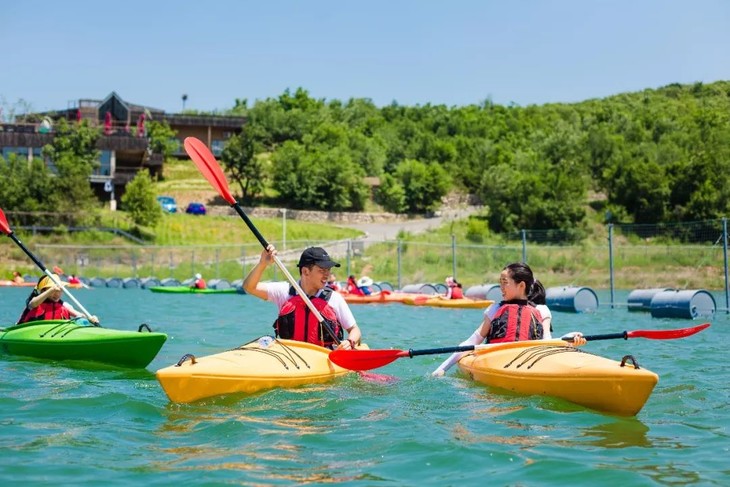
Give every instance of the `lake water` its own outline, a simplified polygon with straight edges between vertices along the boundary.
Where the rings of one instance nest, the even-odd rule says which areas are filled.
[[[370,382],[352,373],[329,384],[212,399],[188,405],[171,404],[154,377],[154,371],[177,362],[183,354],[205,355],[232,348],[269,332],[276,313],[273,305],[244,295],[160,295],[138,289],[91,289],[72,292],[106,327],[135,330],[141,322],[169,335],[168,341],[147,370],[123,370],[85,364],[68,364],[0,356],[0,479],[4,484],[95,485],[279,485],[336,483],[346,485],[593,485],[726,485],[730,482],[727,348],[729,317],[719,312],[711,321],[714,326],[694,336],[676,340],[611,340],[589,343],[584,350],[615,359],[633,353],[641,365],[660,375],[659,383],[641,413],[629,419],[599,413],[555,399],[503,394],[471,382],[454,369],[438,380],[428,375],[446,356],[437,355],[398,360],[376,371],[394,377],[391,383]],[[425,348],[453,346],[469,336],[481,319],[481,311],[416,308],[396,304],[352,306],[370,348]],[[603,307],[593,314],[554,313],[556,335],[578,329],[587,334],[619,332],[624,330],[684,328],[702,321],[655,319],[648,314]],[[0,323],[8,324],[16,320],[28,290],[0,288]]]

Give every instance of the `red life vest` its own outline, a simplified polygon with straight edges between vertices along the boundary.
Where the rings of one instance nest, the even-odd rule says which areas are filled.
[[[37,307],[33,309],[26,307],[18,321],[19,324],[32,321],[49,320],[66,320],[71,318],[69,310],[63,305],[63,301],[60,300],[56,302],[48,300],[42,303]]]
[[[464,297],[462,288],[458,286],[454,285],[455,286],[450,286],[451,292],[451,299],[463,299]]]
[[[328,331],[322,326],[301,297],[297,294],[295,289],[291,287],[289,293],[292,297],[282,306],[279,316],[272,326],[275,328],[277,337],[312,343],[324,347],[330,347],[334,344],[334,340]],[[344,336],[342,326],[337,320],[336,312],[328,303],[333,291],[326,287],[316,297],[310,297],[310,301],[329,324],[332,330],[341,341]]]
[[[193,287],[197,289],[206,289],[207,287],[206,281],[202,278],[200,279],[195,280],[194,285]]]
[[[491,326],[487,339],[487,343],[498,343],[528,340],[535,340],[543,338],[543,334],[542,317],[538,310],[531,305],[525,300],[510,300],[502,303],[491,322]]]

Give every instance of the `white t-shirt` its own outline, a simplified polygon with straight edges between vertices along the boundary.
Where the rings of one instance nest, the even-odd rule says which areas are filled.
[[[333,291],[328,302],[329,306],[333,309],[337,317],[338,322],[342,325],[345,330],[349,331],[356,323],[355,319],[350,309],[341,294]],[[288,293],[291,286],[289,282],[284,281],[282,282],[274,282],[264,283],[266,287],[268,295],[268,300],[276,304],[280,311],[283,306],[292,296]],[[320,290],[317,295],[322,292]]]

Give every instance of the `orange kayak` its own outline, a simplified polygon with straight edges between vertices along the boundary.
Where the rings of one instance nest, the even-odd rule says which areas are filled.
[[[342,293],[342,295],[346,302],[350,304],[374,304],[397,303],[402,303],[406,300],[421,296],[428,298],[433,296],[408,293],[385,291],[380,292],[380,293],[362,296]]]

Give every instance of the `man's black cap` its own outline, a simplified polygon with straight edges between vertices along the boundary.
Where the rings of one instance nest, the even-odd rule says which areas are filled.
[[[319,247],[309,247],[302,254],[299,261],[298,266],[300,268],[314,264],[322,268],[329,269],[333,267],[340,267],[339,263],[332,261],[330,257],[324,249]]]

